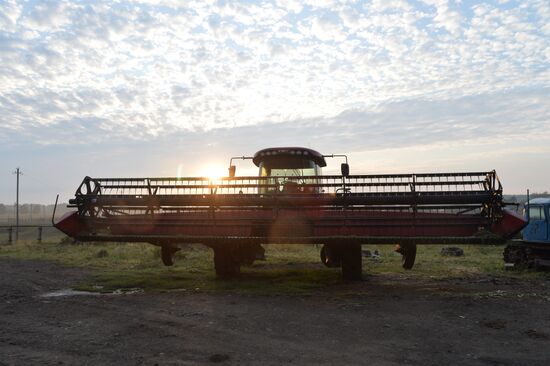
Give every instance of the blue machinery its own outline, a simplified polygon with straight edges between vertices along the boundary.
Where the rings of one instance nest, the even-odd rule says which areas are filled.
[[[523,268],[527,268],[550,267],[550,198],[536,198],[529,200],[525,207],[525,213],[528,223],[522,231],[523,239],[514,242],[506,247],[504,251],[504,259],[506,267]]]

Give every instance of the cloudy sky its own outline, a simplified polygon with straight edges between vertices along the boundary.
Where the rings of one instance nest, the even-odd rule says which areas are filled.
[[[155,176],[202,175],[206,169],[226,169],[229,156],[253,154],[258,149],[271,146],[307,146],[325,153],[348,153],[352,173],[497,170],[507,193],[550,190],[550,4],[549,0],[517,1],[498,0],[486,2],[434,0],[386,1],[288,0],[270,1],[33,1],[0,0],[0,202],[15,202],[15,167],[23,168],[21,201],[50,203],[58,192],[66,202],[84,176]],[[237,174],[255,174],[255,170],[243,161],[238,167]],[[327,168],[328,172],[339,169],[336,161]]]

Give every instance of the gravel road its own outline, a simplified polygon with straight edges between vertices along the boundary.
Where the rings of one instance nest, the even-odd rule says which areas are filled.
[[[44,262],[0,259],[0,365],[184,365],[207,364],[238,365],[480,365],[550,365],[550,277],[546,280],[482,277],[447,280],[417,279],[403,275],[367,275],[363,282],[337,285],[308,295],[256,295],[233,293],[202,293],[192,290],[96,295],[64,295],[55,291],[67,289],[90,275],[90,271]]]

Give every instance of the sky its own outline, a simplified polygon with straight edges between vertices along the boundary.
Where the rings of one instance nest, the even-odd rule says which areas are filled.
[[[224,174],[231,156],[251,155],[261,148],[277,146],[305,146],[327,154],[348,154],[352,174],[482,171],[496,169],[507,194],[550,190],[550,4],[549,0],[517,1],[380,0],[368,1],[309,0],[247,1],[171,1],[149,0],[127,1],[32,1],[0,0],[0,202],[15,202],[15,168],[21,167],[21,202],[52,203],[58,193],[62,202],[71,198],[83,177],[198,176],[214,170]],[[256,175],[256,168],[248,161],[238,162],[237,175]],[[337,173],[340,161],[330,161],[325,173]]]

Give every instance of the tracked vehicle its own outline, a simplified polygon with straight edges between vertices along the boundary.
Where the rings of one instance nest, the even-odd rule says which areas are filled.
[[[393,244],[402,255],[404,268],[413,268],[416,255],[416,245],[454,243],[483,244],[500,243],[526,225],[523,218],[504,207],[501,184],[495,172],[359,175],[350,175],[346,155],[323,155],[313,150],[299,147],[265,148],[254,155],[231,158],[228,177],[213,179],[201,177],[135,178],[84,178],[69,205],[74,211],[65,215],[55,226],[68,235],[80,241],[144,242],[160,246],[164,264],[171,265],[179,245],[187,243],[201,243],[213,249],[215,270],[220,278],[238,274],[241,265],[249,265],[263,254],[262,244],[321,244],[320,259],[327,267],[341,267],[344,279],[355,280],[361,278],[362,268],[361,244]],[[259,176],[235,176],[236,168],[233,162],[238,159],[251,160],[259,169]],[[322,175],[328,157],[345,159],[339,175]]]
[[[550,268],[550,198],[536,198],[528,200],[525,206],[525,216],[528,223],[522,231],[522,239],[513,241],[504,248],[504,260],[506,267],[511,268],[525,269],[530,268]]]

